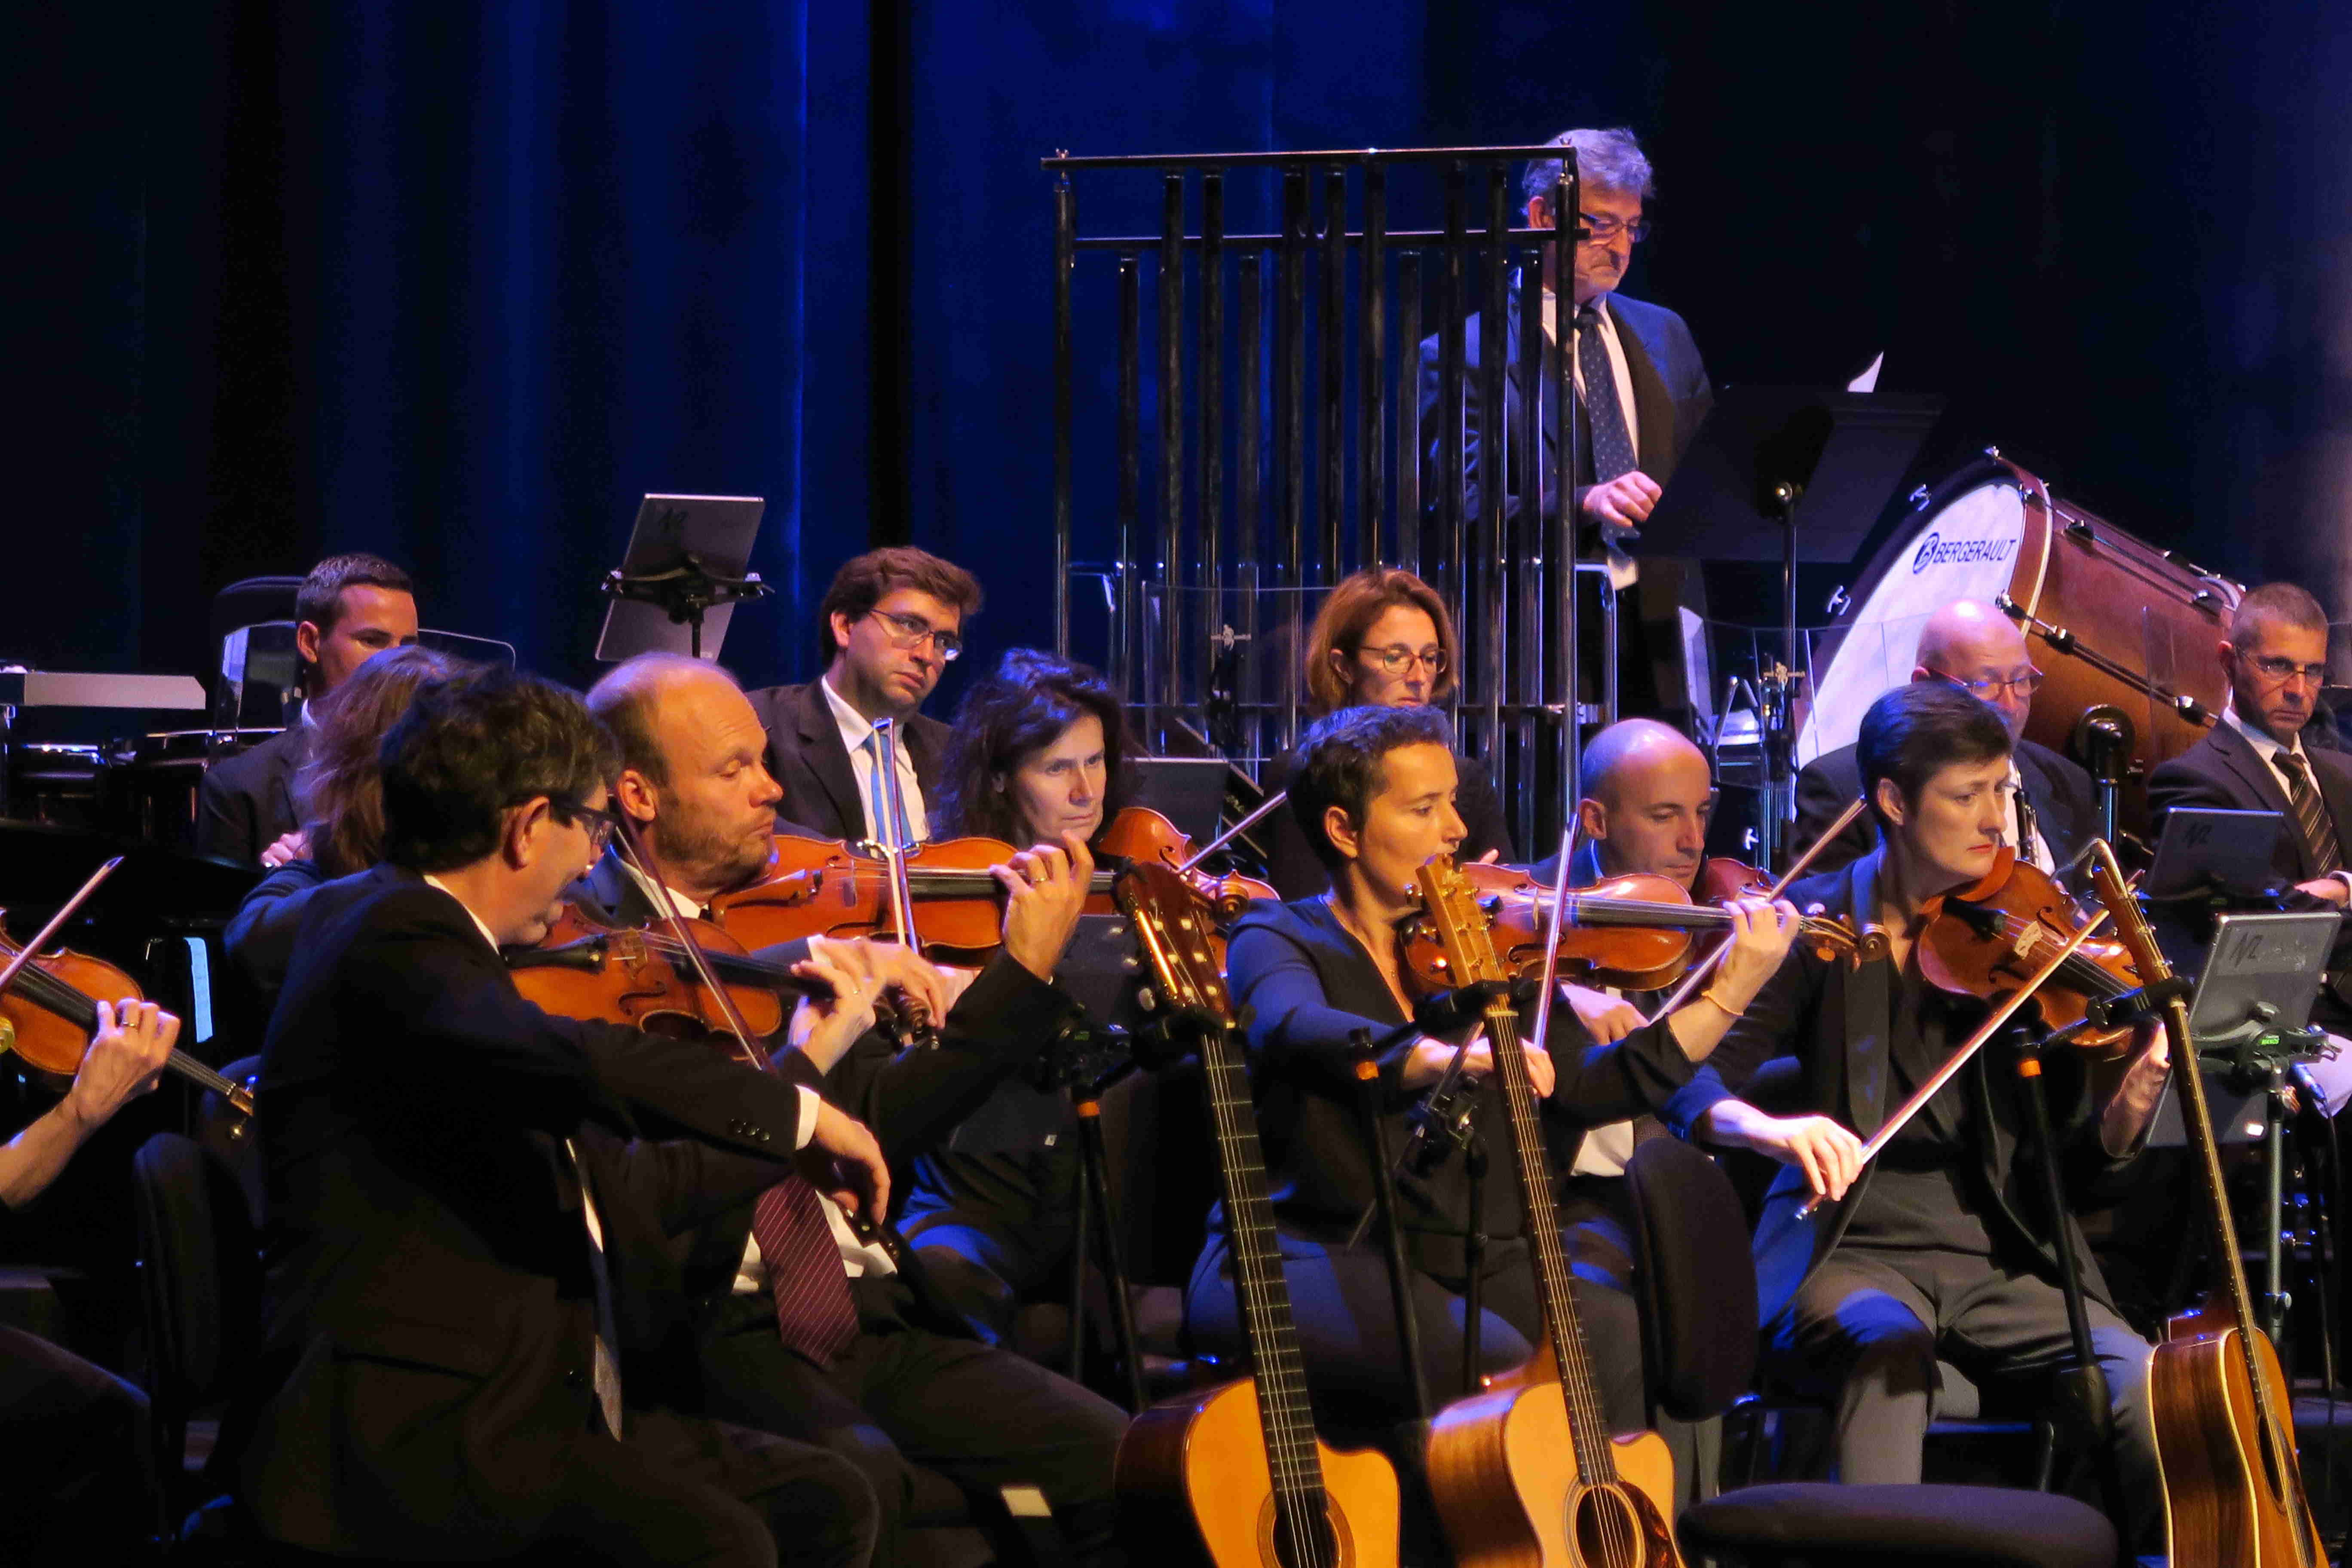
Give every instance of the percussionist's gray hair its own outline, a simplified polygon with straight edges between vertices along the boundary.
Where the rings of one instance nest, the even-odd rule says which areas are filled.
[[[1654,195],[1654,170],[1631,130],[1624,128],[1569,130],[1551,139],[1549,145],[1573,147],[1582,185],[1632,194],[1646,201]],[[1523,177],[1523,203],[1540,197],[1549,205],[1565,161],[1554,158],[1530,161]]]

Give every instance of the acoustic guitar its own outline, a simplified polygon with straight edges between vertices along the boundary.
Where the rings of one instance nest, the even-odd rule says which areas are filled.
[[[1138,862],[1118,876],[1113,897],[1131,922],[1149,970],[1144,1003],[1176,1029],[1192,1034],[1202,1068],[1227,1220],[1232,1265],[1251,1369],[1249,1379],[1155,1405],[1132,1422],[1117,1452],[1116,1481],[1140,1561],[1206,1560],[1216,1568],[1393,1568],[1399,1560],[1400,1505],[1398,1479],[1387,1458],[1374,1452],[1341,1452],[1321,1443],[1315,1428],[1268,1198],[1250,1089],[1230,999],[1211,945],[1209,911],[1171,867]]]
[[[1517,1017],[1506,993],[1488,1006],[1486,1027],[1507,1112],[1544,1328],[1535,1354],[1526,1365],[1439,1414],[1426,1448],[1431,1486],[1460,1568],[1682,1568],[1669,1522],[1674,1495],[1674,1462],[1663,1438],[1652,1431],[1613,1436],[1609,1431],[1570,1283],[1571,1272],[1553,1203],[1552,1177],[1536,1096],[1518,1038]],[[1492,941],[1489,920],[1471,882],[1443,856],[1421,872],[1420,891],[1457,984],[1509,979]]]
[[[2219,1298],[2172,1320],[2150,1363],[2149,1398],[2161,1479],[2172,1568],[2326,1568],[2327,1562],[2302,1478],[2293,1431],[2291,1396],[2274,1348],[2257,1324],[2227,1195],[2209,1106],[2189,1030],[2187,1004],[2176,994],[2162,1012],[2174,1081],[2200,1183],[2220,1278]],[[2107,845],[2095,844],[2094,884],[2145,984],[2157,985],[2172,975]]]

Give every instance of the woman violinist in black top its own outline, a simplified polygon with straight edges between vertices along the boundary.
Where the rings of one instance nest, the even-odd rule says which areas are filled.
[[[1300,830],[1331,871],[1329,894],[1253,907],[1235,923],[1227,961],[1232,996],[1247,1023],[1260,1125],[1303,1357],[1320,1412],[1345,1425],[1376,1424],[1410,1409],[1410,1384],[1395,1330],[1381,1249],[1344,1244],[1373,1198],[1370,1163],[1355,1117],[1349,1035],[1361,1027],[1385,1037],[1411,1016],[1395,926],[1420,907],[1409,887],[1423,864],[1465,842],[1449,725],[1427,706],[1342,710],[1312,727],[1289,801]],[[1494,1168],[1482,1184],[1482,1216],[1472,1215],[1464,1160],[1455,1156],[1399,1182],[1399,1210],[1429,1388],[1443,1400],[1457,1390],[1465,1310],[1466,1241],[1476,1217],[1486,1237],[1480,1347],[1486,1370],[1498,1373],[1525,1360],[1540,1328],[1522,1231],[1520,1198],[1509,1171]],[[1559,1046],[1528,1053],[1536,1089],[1564,1131],[1660,1110],[1780,964],[1798,928],[1790,905],[1735,905],[1733,948],[1705,992],[1670,1017],[1643,1024],[1612,1044],[1594,1044],[1567,1007],[1555,1007]],[[1612,1428],[1644,1426],[1639,1332],[1628,1298],[1613,1290],[1577,1292]],[[1187,1323],[1196,1349],[1214,1353],[1239,1348],[1237,1310],[1219,1220],[1196,1267],[1188,1295]],[[1451,1059],[1453,1043],[1412,1036],[1380,1061],[1393,1148],[1404,1148],[1404,1112]],[[1508,1159],[1500,1094],[1490,1085],[1491,1046],[1473,1045],[1466,1072],[1478,1084],[1475,1117],[1496,1159]]]
[[[1005,1079],[941,1146],[915,1159],[900,1227],[925,1260],[933,1281],[987,1342],[1008,1343],[1017,1304],[1054,1287],[1070,1255],[1080,1171],[1074,1115],[1066,1092],[1017,1076]],[[1066,832],[1096,842],[1125,797],[1131,746],[1121,703],[1095,670],[1042,651],[1008,650],[995,670],[968,689],[958,709],[944,760],[935,837],[984,836],[1020,845],[1058,842]]]

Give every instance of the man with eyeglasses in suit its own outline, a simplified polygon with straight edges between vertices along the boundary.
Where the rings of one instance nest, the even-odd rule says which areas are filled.
[[[981,586],[966,570],[914,547],[898,546],[871,551],[843,564],[827,593],[819,618],[823,676],[803,684],[771,688],[747,693],[768,735],[764,765],[784,794],[776,809],[780,829],[856,842],[919,841],[929,837],[929,803],[936,793],[949,726],[918,711],[962,648],[963,624],[982,605]],[[889,806],[875,761],[881,750],[874,722],[890,718],[897,734],[898,807]]]
[[[1697,561],[1630,552],[1713,402],[1712,385],[1687,323],[1673,310],[1621,293],[1636,246],[1649,232],[1645,204],[1654,194],[1653,168],[1631,130],[1571,129],[1550,144],[1573,150],[1580,179],[1578,220],[1585,233],[1573,248],[1571,299],[1563,308],[1548,269],[1544,302],[1543,386],[1538,390],[1541,485],[1550,485],[1561,424],[1551,395],[1562,342],[1573,356],[1577,399],[1572,498],[1584,556],[1604,555],[1625,610],[1621,706],[1683,727],[1706,696],[1692,689],[1684,657],[1685,619],[1705,615]],[[1496,428],[1496,412],[1481,406],[1482,321],[1475,315],[1465,321],[1460,489],[1465,516],[1475,518],[1481,507],[1482,443]],[[1504,329],[1505,405],[1500,414],[1507,519],[1515,519],[1530,484],[1517,445],[1525,388],[1520,385],[1518,288],[1508,294]],[[1445,490],[1442,472],[1447,395],[1441,335],[1421,344],[1419,394],[1429,514],[1434,520]],[[1531,161],[1522,182],[1525,221],[1530,228],[1553,229],[1561,216],[1554,208],[1562,159]],[[1587,656],[1600,668],[1597,616]],[[1557,497],[1542,494],[1541,515],[1558,515]]]
[[[1958,600],[1934,612],[1921,627],[1911,680],[1950,683],[1999,710],[2015,743],[2012,760],[2015,805],[2009,839],[2021,858],[2054,875],[2070,865],[2096,826],[2095,789],[2086,772],[2074,762],[2021,736],[2043,674],[2032,665],[2021,630],[1995,606],[1979,600]],[[1851,744],[1819,755],[1801,771],[1796,784],[1795,852],[1806,850],[1861,793],[1856,747]],[[1879,835],[1866,815],[1824,847],[1808,868],[1814,873],[1837,869],[1870,852]]]

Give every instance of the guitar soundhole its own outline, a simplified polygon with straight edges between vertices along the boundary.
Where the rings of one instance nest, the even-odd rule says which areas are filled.
[[[1339,1568],[1353,1557],[1343,1522],[1327,1502],[1320,1510],[1300,1510],[1310,1514],[1301,1529],[1292,1529],[1289,1513],[1270,1494],[1260,1515],[1260,1562],[1283,1568]]]
[[[1635,1495],[1622,1486],[1593,1486],[1573,1495],[1570,1500],[1570,1534],[1577,1546],[1579,1561],[1591,1568],[1642,1568],[1654,1560],[1652,1523]]]

